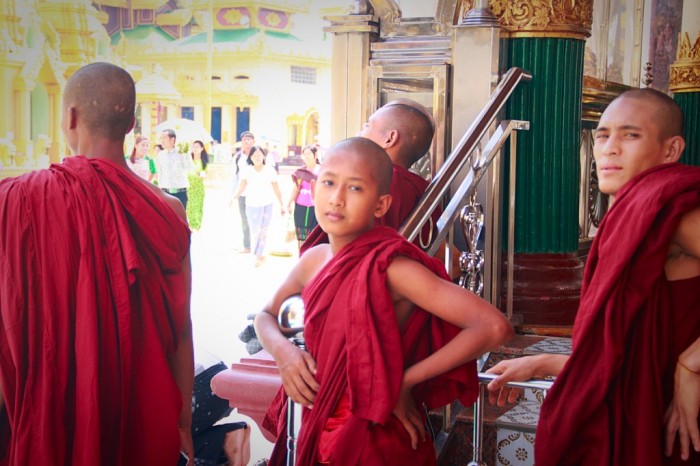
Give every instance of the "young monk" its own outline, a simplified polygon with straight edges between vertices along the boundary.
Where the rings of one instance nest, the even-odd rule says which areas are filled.
[[[308,466],[319,464],[374,466],[400,464],[435,465],[435,450],[425,431],[426,411],[457,398],[470,405],[478,394],[474,359],[512,337],[512,327],[498,310],[475,295],[450,282],[442,265],[408,242],[390,227],[373,227],[390,206],[391,161],[380,147],[366,138],[351,138],[334,145],[324,159],[315,189],[316,217],[330,240],[307,251],[254,322],[263,346],[274,356],[280,370],[284,393],[305,407],[298,445],[297,465]],[[306,306],[305,335],[308,352],[301,351],[281,334],[276,317],[284,299],[301,291]],[[283,397],[279,396],[268,414],[267,428],[277,432],[278,439],[269,464],[282,465],[285,453]]]
[[[700,202],[700,168],[677,164],[684,147],[682,110],[666,95],[650,88],[625,92],[611,103],[601,117],[595,136],[594,154],[600,189],[614,200],[598,230],[586,266],[580,304],[574,328],[571,356],[546,354],[503,361],[488,371],[501,375],[489,384],[490,398],[500,404],[514,399],[516,393],[502,389],[506,382],[553,375],[558,376],[542,407],[535,445],[536,465],[641,465],[700,464],[700,436],[698,432],[698,408],[700,404]],[[668,432],[664,448],[664,423]]]
[[[369,118],[358,135],[372,140],[386,151],[392,163],[392,178],[390,188],[392,202],[386,214],[377,220],[377,224],[399,229],[429,185],[429,181],[408,169],[427,153],[433,140],[435,126],[432,116],[424,106],[409,99],[399,99],[388,103],[374,112]],[[319,227],[315,227],[300,248],[300,254],[309,248],[328,241],[327,234]],[[431,225],[427,225],[421,235],[424,241],[428,241]],[[433,215],[433,225],[439,217],[439,211]]]

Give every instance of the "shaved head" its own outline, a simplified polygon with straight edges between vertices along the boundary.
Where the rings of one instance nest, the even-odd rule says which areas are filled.
[[[133,79],[129,73],[120,67],[107,63],[100,62],[87,65],[81,68],[72,75],[68,81],[64,90],[63,103],[64,108],[74,108],[78,114],[79,120],[94,136],[114,140],[123,140],[124,136],[130,131],[135,112],[135,85]]]
[[[404,166],[409,167],[416,162],[427,153],[432,143],[435,127],[433,118],[425,107],[417,102],[407,99],[398,99],[387,104],[377,110],[376,114],[380,115],[384,131],[398,130],[400,137],[400,143],[397,149],[397,158],[401,160]]]
[[[644,101],[654,104],[656,110],[652,116],[654,122],[658,127],[661,140],[665,140],[674,136],[679,136],[683,137],[684,129],[684,116],[681,108],[674,100],[667,95],[657,90],[650,88],[636,89],[627,91],[618,96],[613,102],[624,99],[632,99]]]
[[[391,182],[393,168],[391,160],[385,150],[371,140],[363,137],[354,137],[339,142],[333,145],[329,150],[324,158],[324,163],[329,160],[335,157],[354,157],[357,163],[361,164],[368,169],[373,178],[377,183],[378,195],[388,194]]]

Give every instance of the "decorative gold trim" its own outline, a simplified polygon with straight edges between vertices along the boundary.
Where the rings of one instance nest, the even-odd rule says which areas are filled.
[[[571,38],[585,40],[591,35],[591,29],[593,14],[593,0],[490,0],[489,4],[492,12],[499,20],[500,25],[504,28],[502,37],[518,38],[527,37],[536,37]],[[465,13],[474,6],[474,0],[462,0],[461,10]]]
[[[700,60],[699,62],[686,64],[677,62],[671,65],[669,80],[669,88],[672,93],[694,92],[700,92]]]
[[[688,32],[680,35],[677,53],[677,60],[671,66],[669,80],[669,90],[675,93],[692,92],[700,92],[700,32],[693,45],[691,42]]]
[[[700,61],[700,32],[699,32],[694,44],[691,45],[690,36],[688,32],[683,33],[685,34],[680,34],[678,47],[677,54],[677,61]]]

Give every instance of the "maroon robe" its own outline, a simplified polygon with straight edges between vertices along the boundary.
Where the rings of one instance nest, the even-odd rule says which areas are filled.
[[[580,306],[574,327],[572,354],[542,405],[535,446],[535,461],[538,466],[580,464],[602,466],[676,464],[663,456],[663,416],[672,397],[673,375],[679,353],[700,336],[700,314],[695,306],[674,306],[669,296],[669,283],[665,278],[664,268],[671,240],[683,215],[700,205],[700,168],[674,164],[665,164],[643,172],[625,185],[602,222],[593,243],[585,269]],[[696,452],[690,461],[678,464],[700,464],[700,456]]]
[[[398,230],[417,204],[420,198],[428,187],[429,183],[426,179],[400,166],[393,165],[392,178],[389,192],[392,196],[392,204],[384,216],[376,220],[375,226],[387,226]],[[328,235],[317,225],[311,232],[300,248],[300,255],[308,249],[319,244],[328,243]],[[420,236],[425,243],[428,239],[431,226],[427,223]],[[433,222],[432,229],[437,232],[436,224],[441,212],[437,208],[433,213],[432,218]],[[413,242],[420,247],[420,240],[418,236]]]
[[[299,437],[297,466],[315,465],[319,436],[339,399],[347,393],[350,403],[351,417],[337,441],[331,464],[373,466],[392,464],[435,464],[435,452],[431,441],[422,442],[418,451],[412,450],[409,437],[403,426],[392,414],[396,404],[404,370],[438,350],[461,330],[419,308],[414,309],[403,329],[399,329],[391,297],[386,284],[386,270],[396,254],[406,256],[423,264],[445,280],[449,280],[442,264],[426,255],[391,228],[376,227],[339,251],[304,289],[302,296],[306,306],[305,333],[307,348],[317,362],[317,377],[320,387],[313,410],[304,409],[302,429]],[[472,404],[477,395],[476,365],[473,361],[415,387],[412,393],[419,407],[423,403],[430,409],[447,404],[458,397],[466,406]],[[283,388],[269,411],[265,427],[279,436],[269,465],[276,466],[284,464],[286,430]]]
[[[0,182],[0,376],[7,409],[0,422],[6,435],[0,443],[0,452],[5,464],[96,466],[101,465],[175,465],[181,448],[177,426],[183,398],[168,367],[168,359],[176,350],[186,319],[185,277],[181,265],[189,249],[189,229],[168,204],[126,168],[105,160],[76,156],[43,170]]]

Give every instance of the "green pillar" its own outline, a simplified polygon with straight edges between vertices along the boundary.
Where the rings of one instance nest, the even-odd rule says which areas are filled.
[[[532,72],[533,80],[516,91],[507,106],[507,119],[530,120],[530,130],[519,133],[517,147],[515,253],[576,253],[578,246],[578,205],[579,201],[581,108],[584,44],[583,40],[550,38],[509,39],[507,47],[509,67],[517,66]]]
[[[684,133],[686,141],[686,147],[683,153],[680,161],[683,163],[696,166],[700,166],[700,91],[695,92],[688,92],[678,93],[674,95],[674,99],[680,106],[683,111],[685,118]]]
[[[530,131],[518,132],[516,174],[513,279],[513,313],[521,318],[524,331],[545,334],[562,334],[571,330],[579,302],[583,265],[578,256],[579,223],[580,149],[584,51],[586,39],[590,34],[594,0],[555,0],[533,4],[525,11],[518,2],[503,2],[491,0],[491,8],[503,27],[502,36],[507,68],[517,66],[529,71],[533,77],[532,81],[517,88],[506,107],[506,118],[530,121]],[[508,207],[508,196],[504,196],[504,212]],[[503,283],[502,290],[507,290],[507,283]]]

